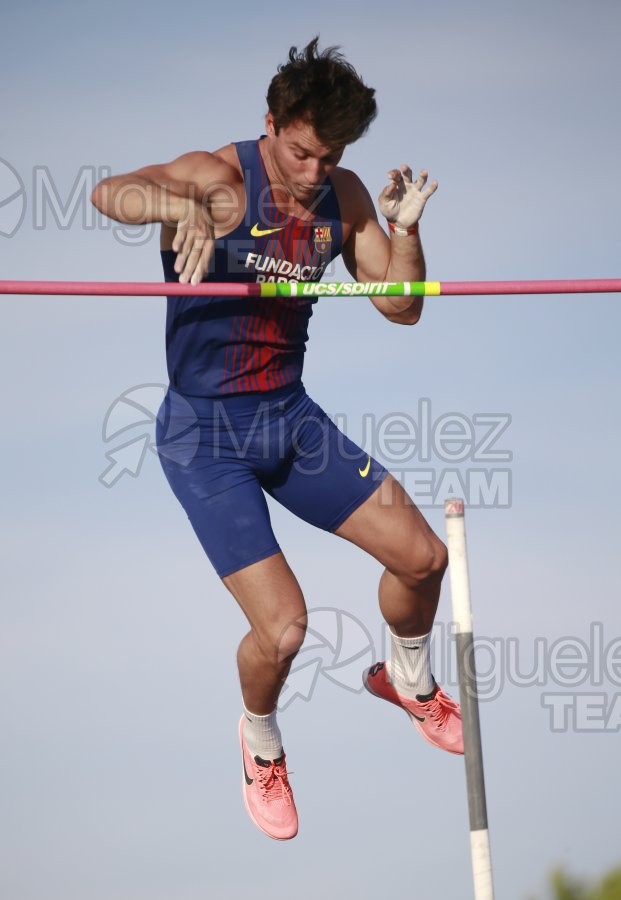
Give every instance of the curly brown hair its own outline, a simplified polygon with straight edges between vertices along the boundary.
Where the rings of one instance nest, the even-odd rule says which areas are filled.
[[[352,65],[346,61],[338,47],[331,47],[319,52],[318,47],[319,38],[315,37],[300,53],[296,47],[290,47],[288,63],[278,66],[278,72],[271,81],[267,94],[268,108],[274,118],[276,132],[294,122],[304,122],[312,127],[320,141],[329,146],[344,146],[358,140],[367,130],[377,113],[377,106],[374,98],[375,90],[366,86]]]

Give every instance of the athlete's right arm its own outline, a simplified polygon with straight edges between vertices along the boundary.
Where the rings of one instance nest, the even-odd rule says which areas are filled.
[[[188,153],[167,164],[147,166],[129,174],[109,177],[98,183],[93,191],[91,199],[96,208],[107,216],[125,224],[140,224],[160,222],[172,237],[171,248],[177,255],[175,267],[181,283],[198,284],[207,271],[214,247],[215,225],[221,217],[223,188],[230,187],[232,192],[235,175],[231,167],[214,154],[203,152]]]

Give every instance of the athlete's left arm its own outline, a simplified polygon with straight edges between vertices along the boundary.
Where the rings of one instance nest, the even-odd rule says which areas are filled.
[[[390,182],[382,191],[378,199],[380,211],[395,228],[388,237],[379,224],[373,203],[367,190],[353,173],[347,173],[354,179],[347,194],[351,205],[345,220],[349,219],[350,231],[343,249],[343,259],[350,274],[356,281],[424,281],[426,272],[424,256],[418,230],[418,223],[427,200],[437,190],[437,181],[426,186],[428,173],[423,170],[414,182],[410,167],[403,166],[398,170],[391,170],[389,174]],[[379,311],[392,322],[403,324],[414,324],[419,320],[423,305],[423,297],[384,297],[371,295],[370,299]],[[415,232],[402,234],[398,232]]]

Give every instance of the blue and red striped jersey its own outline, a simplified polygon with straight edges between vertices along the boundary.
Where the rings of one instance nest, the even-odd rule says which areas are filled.
[[[300,382],[310,317],[316,298],[230,298],[214,296],[184,297],[170,295],[167,300],[166,341],[168,375],[173,388],[185,395],[215,397],[251,392],[267,391]],[[319,281],[330,263],[342,250],[342,226],[337,198],[329,178],[320,189],[312,218],[303,220],[282,213],[276,207],[259,148],[259,140],[235,143],[244,178],[246,211],[243,221],[234,231],[217,241],[209,272],[203,281],[210,282]],[[165,278],[169,282],[179,281],[174,269],[175,254],[170,250],[161,252]]]

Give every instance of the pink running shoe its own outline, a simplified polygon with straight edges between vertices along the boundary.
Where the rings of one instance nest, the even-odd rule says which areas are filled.
[[[252,757],[243,735],[245,717],[242,715],[239,725],[239,734],[242,754],[243,774],[242,786],[245,806],[251,819],[258,828],[270,837],[279,840],[287,840],[295,837],[298,831],[298,818],[291,788],[288,781],[285,754],[276,760],[263,760],[258,756]]]
[[[369,692],[404,709],[414,724],[425,739],[435,746],[455,754],[463,754],[463,737],[460,705],[443,692],[437,684],[429,695],[418,695],[413,699],[399,694],[389,678],[385,662],[380,662],[372,666],[363,673],[363,684]]]

